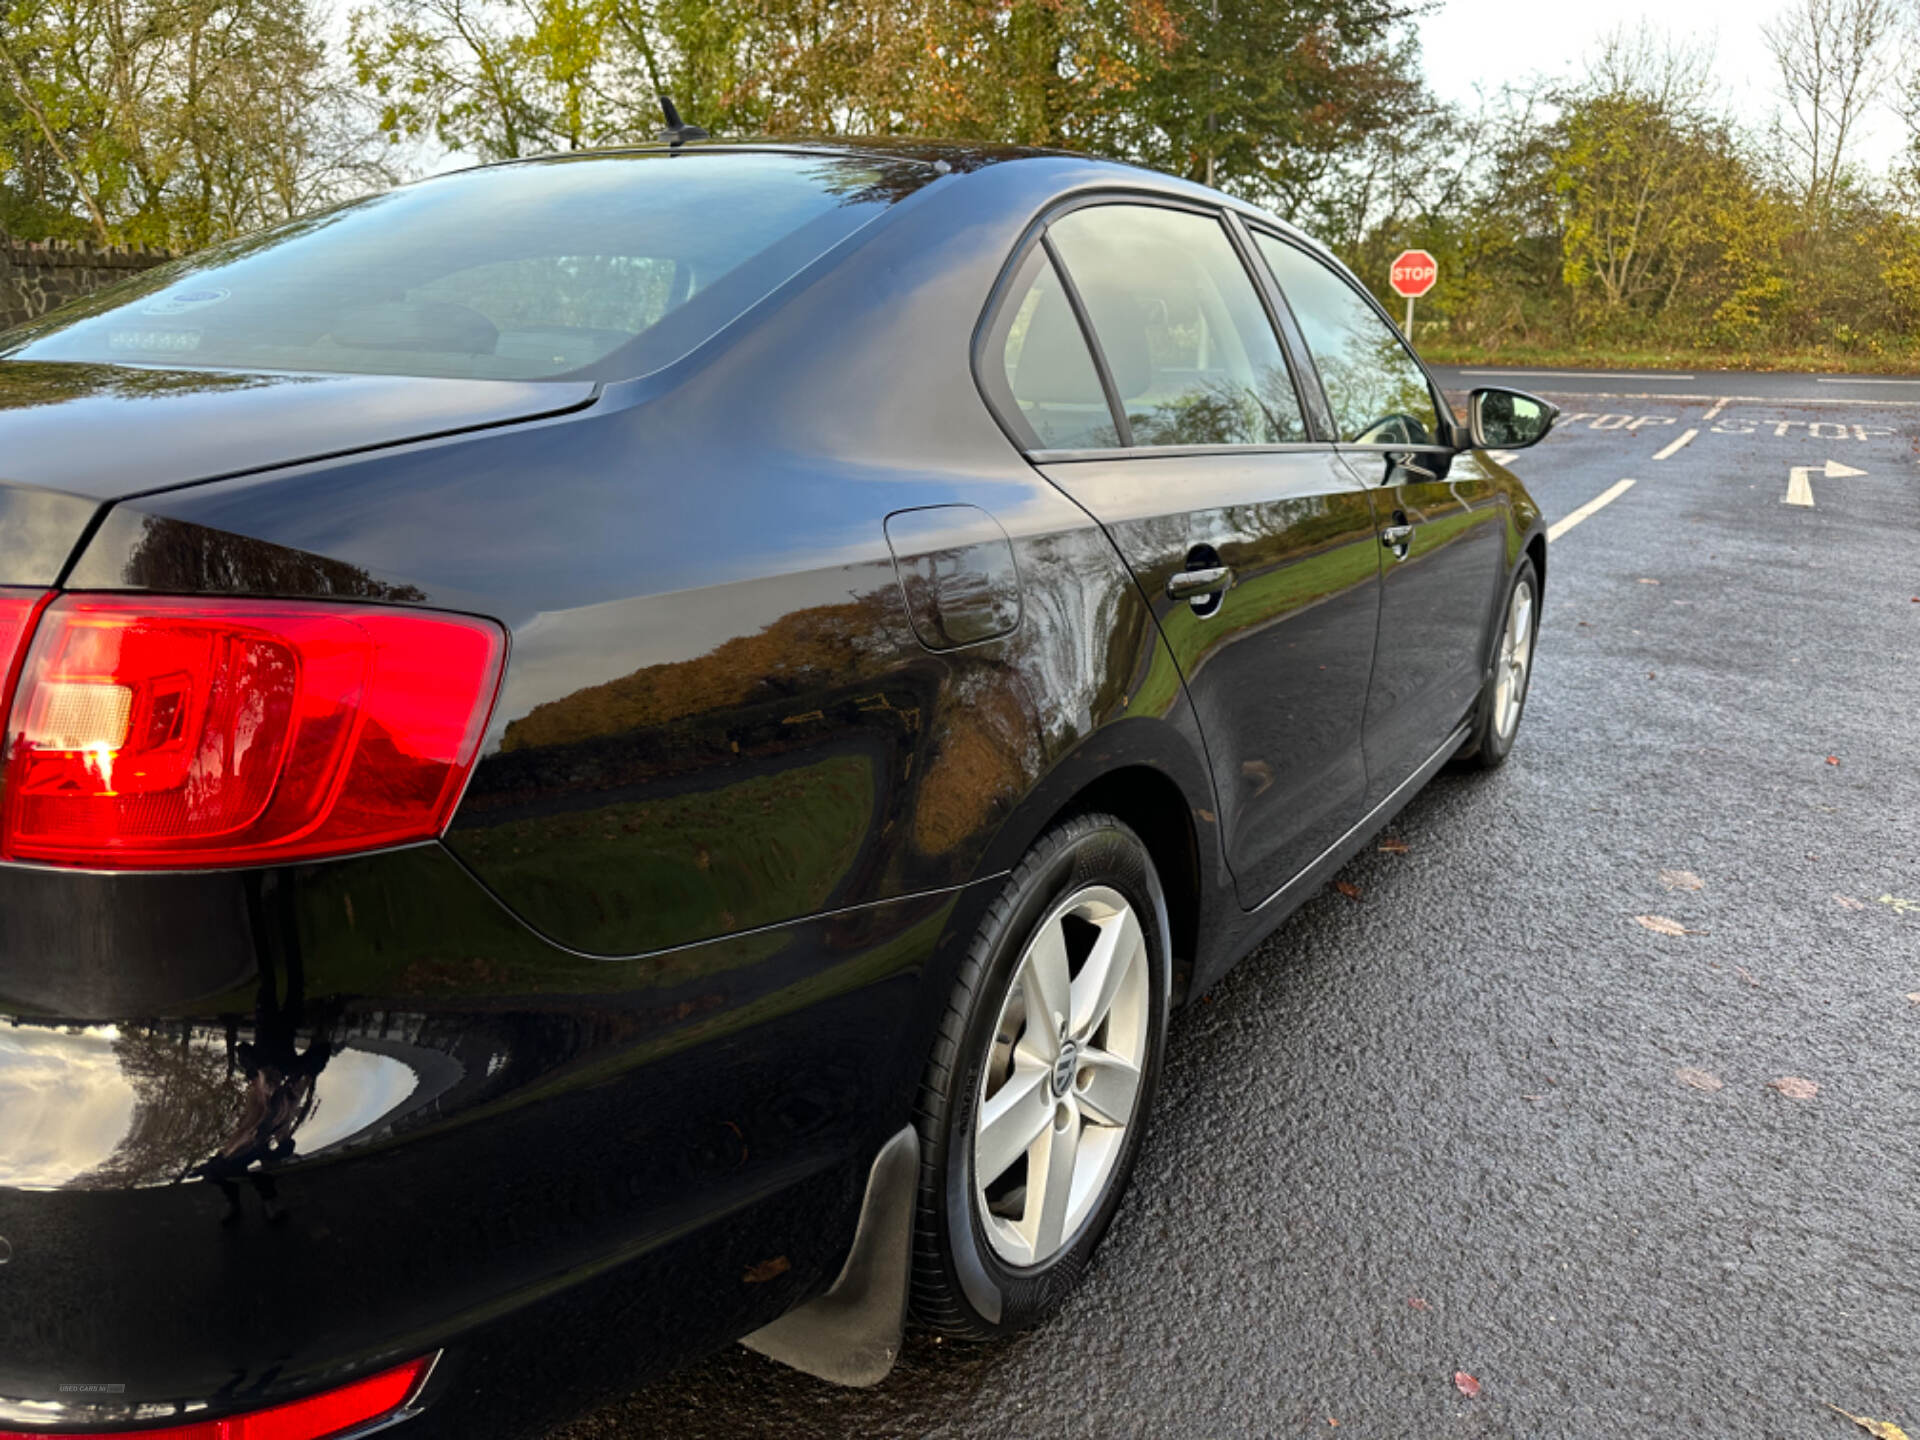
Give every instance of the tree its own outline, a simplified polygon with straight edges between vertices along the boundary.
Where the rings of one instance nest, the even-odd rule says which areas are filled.
[[[449,148],[493,158],[648,138],[659,128],[656,95],[673,94],[683,112],[718,133],[931,134],[1043,144],[1086,144],[1170,39],[1159,0],[756,0],[721,7],[706,0],[394,0],[385,9],[356,12],[350,46],[357,78],[379,98],[381,129],[395,139],[432,136]]]
[[[1848,152],[1864,113],[1876,103],[1889,77],[1891,61],[1887,44],[1900,19],[1895,0],[1794,0],[1786,11],[1761,28],[1778,69],[1786,116],[1777,117],[1774,130],[1783,147],[1785,172],[1815,230],[1827,226],[1847,175]]]
[[[1659,49],[1615,37],[1598,57],[1586,88],[1564,97],[1552,137],[1546,177],[1561,211],[1563,278],[1572,291],[1605,317],[1670,310],[1700,269],[1719,260],[1718,238],[1727,214],[1752,200],[1752,187],[1725,123],[1704,110],[1709,71],[1700,52]]]
[[[1120,152],[1205,183],[1218,184],[1267,202],[1290,217],[1307,214],[1346,184],[1377,150],[1436,113],[1420,79],[1417,43],[1407,21],[1428,7],[1371,0],[1309,0],[1283,5],[1267,0],[1168,0],[1161,58],[1141,78],[1125,112],[1106,133]]]
[[[361,160],[351,98],[331,78],[309,0],[11,0],[0,33],[0,166],[4,165],[8,224],[26,234],[68,235],[78,214],[95,240],[192,247],[307,210],[370,177]]]

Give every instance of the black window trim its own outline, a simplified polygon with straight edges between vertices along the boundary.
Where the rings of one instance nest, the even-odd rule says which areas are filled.
[[[1272,226],[1248,224],[1249,231],[1290,247],[1323,267],[1365,301],[1386,326],[1427,383],[1437,418],[1450,434],[1458,428],[1443,391],[1410,342],[1377,299],[1335,258],[1321,254]],[[1453,456],[1460,452],[1456,445],[1445,443],[1420,445],[1348,442],[1340,438],[1337,423],[1333,423],[1331,402],[1301,331],[1301,346],[1309,355],[1316,386],[1326,406],[1336,450],[1342,453],[1374,454],[1427,454]],[[1261,268],[1284,301],[1284,289],[1262,256]]]
[[[1131,421],[1126,412],[1107,358],[1094,330],[1091,319],[1077,285],[1046,230],[1041,230],[1038,244],[1044,252],[1064,293],[1089,352],[1109,409],[1119,449],[1134,450]]]
[[[1296,350],[1290,330],[1298,330],[1291,313],[1278,311],[1270,271],[1236,227],[1237,211],[1154,190],[1107,185],[1063,196],[1046,205],[1030,223],[1002,266],[975,328],[972,347],[972,368],[979,395],[1009,440],[1033,463],[1275,453],[1325,452],[1338,441],[1315,372],[1301,367],[1308,360],[1303,340]],[[1105,356],[1069,271],[1059,259],[1046,235],[1050,226],[1065,215],[1081,209],[1114,204],[1148,205],[1202,215],[1221,225],[1265,311],[1288,372],[1309,438],[1303,441],[1224,445],[1136,446]],[[988,379],[997,357],[988,354],[1003,311],[1034,249],[1042,249],[1068,297],[1099,376],[1121,446],[1092,449],[1045,449],[1014,404],[1012,414],[1005,413],[1010,396]],[[1303,375],[1313,375],[1312,389],[1303,383]]]

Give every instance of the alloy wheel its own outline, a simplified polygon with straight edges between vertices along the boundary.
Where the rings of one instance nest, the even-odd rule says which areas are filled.
[[[987,1239],[1003,1262],[1021,1268],[1042,1264],[1059,1252],[1099,1203],[1114,1170],[1135,1111],[1148,1050],[1150,1007],[1148,944],[1138,917],[1125,897],[1111,887],[1091,886],[1068,895],[1040,924],[1021,955],[994,1031],[976,1106],[972,1159],[976,1198]]]
[[[1511,597],[1496,664],[1494,703],[1494,721],[1497,734],[1503,741],[1512,734],[1517,724],[1525,696],[1534,644],[1534,593],[1531,579],[1524,578],[1516,586]]]

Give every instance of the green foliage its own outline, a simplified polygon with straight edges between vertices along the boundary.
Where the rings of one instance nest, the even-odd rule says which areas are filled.
[[[330,198],[347,178],[369,178],[357,172],[354,139],[340,140],[344,96],[328,83],[318,21],[307,0],[11,0],[0,13],[0,219],[15,234],[192,247],[304,211]]]
[[[1164,55],[1140,77],[1124,110],[1102,131],[1113,147],[1162,169],[1260,197],[1288,217],[1308,216],[1350,176],[1362,174],[1381,146],[1390,146],[1432,109],[1420,81],[1416,43],[1405,22],[1424,7],[1351,0],[1284,5],[1265,0],[1168,0],[1163,21]]]
[[[720,7],[707,0],[392,0],[380,8],[356,11],[349,49],[357,81],[378,97],[381,129],[395,139],[432,136],[448,148],[492,158],[652,138],[660,123],[656,94],[671,93],[685,113],[721,133],[920,134],[1052,144],[1089,142],[1173,39],[1159,0],[887,0],[851,6],[827,0],[752,0]]]
[[[1803,188],[1765,143],[1740,134],[1712,102],[1702,57],[1616,42],[1603,51],[1579,87],[1506,95],[1476,118],[1447,117],[1432,130],[1437,150],[1454,157],[1387,196],[1362,233],[1337,247],[1391,304],[1385,281],[1391,257],[1410,245],[1429,249],[1440,262],[1441,284],[1420,306],[1420,342],[1456,359],[1509,354],[1710,354],[1920,358],[1918,184],[1874,189],[1839,166],[1817,213],[1808,209]]]

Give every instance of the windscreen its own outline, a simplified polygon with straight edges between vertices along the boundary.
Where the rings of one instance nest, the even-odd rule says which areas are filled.
[[[30,360],[503,379],[617,379],[647,372],[683,354],[936,172],[907,159],[744,151],[600,155],[472,170],[403,187],[216,247],[119,284],[0,339],[0,356]]]

